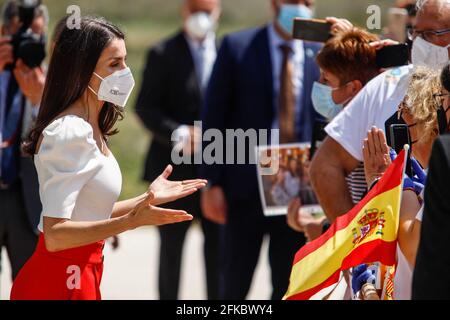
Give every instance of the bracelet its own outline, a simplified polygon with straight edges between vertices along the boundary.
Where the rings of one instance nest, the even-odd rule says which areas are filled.
[[[372,190],[379,181],[381,178],[379,177],[375,179],[371,184],[368,189],[368,191]]]

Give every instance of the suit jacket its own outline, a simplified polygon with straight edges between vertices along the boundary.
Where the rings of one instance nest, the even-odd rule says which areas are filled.
[[[450,299],[450,189],[450,135],[446,135],[437,139],[434,144],[429,166],[429,172],[426,185],[425,194],[425,207],[421,231],[421,237],[416,260],[413,283],[413,299]]]
[[[32,157],[21,156],[18,161],[20,162],[19,167],[19,175],[21,182],[21,190],[23,195],[24,203],[27,215],[26,219],[31,229],[37,233],[38,232],[37,227],[39,223],[42,207],[39,194],[39,184],[37,174]],[[22,98],[24,102],[24,110],[21,125],[21,132],[20,136],[22,139],[26,137],[34,123],[34,122],[31,118],[32,108],[31,103],[25,99],[22,94]],[[0,132],[2,132],[5,119],[4,120],[5,115],[6,91],[4,90],[5,84],[0,83],[2,90],[0,90]],[[9,76],[2,72],[0,75],[0,81],[9,81]]]
[[[225,133],[225,129],[265,129],[270,130],[275,116],[271,54],[270,53],[268,27],[246,30],[226,36],[222,42],[210,81],[206,96],[206,102],[202,117],[204,131],[211,128],[216,128]],[[232,164],[220,164],[208,165],[201,165],[201,176],[209,180],[212,185],[219,185],[224,188],[228,201],[239,200],[257,201],[259,196],[255,164],[236,165]],[[313,55],[305,54],[303,88],[300,118],[301,125],[298,137],[298,142],[311,142],[314,120],[320,118],[313,108],[311,100],[311,92],[314,81],[318,80],[320,73],[319,69],[315,62],[315,56],[320,48],[318,44],[304,42],[305,53],[313,51]]]
[[[180,32],[174,36],[154,46],[148,53],[147,62],[143,76],[142,86],[137,100],[136,109],[137,114],[147,129],[153,133],[153,139],[147,155],[144,172],[144,180],[151,181],[156,178],[171,161],[172,144],[171,137],[173,131],[183,124],[188,125],[193,125],[195,121],[200,120],[200,112],[203,100],[199,83],[189,45],[183,33]],[[193,165],[182,165],[174,166],[173,179],[197,178],[197,168]]]

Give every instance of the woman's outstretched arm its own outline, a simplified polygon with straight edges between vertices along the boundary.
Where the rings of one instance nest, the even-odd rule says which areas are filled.
[[[44,217],[43,222],[45,242],[47,250],[54,252],[73,248],[91,244],[139,227],[149,225],[156,225],[156,226],[181,222],[192,220],[193,217],[186,212],[181,210],[164,209],[156,207],[151,204],[154,199],[154,195],[151,191],[147,197],[138,203],[134,208],[124,215],[106,220],[91,222],[77,222],[66,219],[48,217]]]

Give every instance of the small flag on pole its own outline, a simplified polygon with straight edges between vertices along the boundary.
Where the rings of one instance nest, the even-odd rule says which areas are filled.
[[[288,290],[283,299],[288,300],[303,300],[319,298],[331,292],[343,278],[341,272],[364,263],[378,262],[387,266],[394,266],[396,262],[396,251],[397,237],[403,180],[407,153],[404,149],[387,170],[380,180],[364,199],[345,215],[338,217],[328,230],[320,237],[304,246],[296,253],[290,278],[290,284]]]

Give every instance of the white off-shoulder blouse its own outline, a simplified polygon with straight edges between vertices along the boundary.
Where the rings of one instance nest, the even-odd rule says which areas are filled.
[[[93,127],[82,118],[70,114],[54,121],[43,130],[43,138],[38,152],[35,156],[34,160],[38,175],[40,196],[43,208],[38,229],[43,233],[43,217],[49,217],[67,219],[74,221],[98,221],[110,218],[114,204],[121,192],[122,178],[119,166],[111,152],[108,157],[101,153],[93,137]]]

